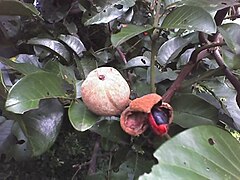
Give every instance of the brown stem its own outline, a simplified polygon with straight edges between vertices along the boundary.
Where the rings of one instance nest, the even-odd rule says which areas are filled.
[[[96,172],[96,168],[97,154],[99,150],[100,146],[100,138],[98,137],[97,136],[97,140],[96,140],[94,148],[90,162],[89,168],[88,171],[88,175],[94,174]]]
[[[127,62],[126,58],[124,54],[119,47],[116,47],[116,49],[119,55],[124,63],[125,64],[127,64]]]

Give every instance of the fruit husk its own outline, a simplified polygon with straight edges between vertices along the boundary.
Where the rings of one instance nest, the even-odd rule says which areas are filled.
[[[148,114],[150,113],[153,106],[158,103],[162,100],[162,97],[160,95],[153,93],[152,94],[148,94],[139,98],[137,98],[131,101],[128,108],[125,109],[122,113],[120,119],[120,124],[123,130],[127,133],[133,136],[137,136],[143,133],[148,127]]]

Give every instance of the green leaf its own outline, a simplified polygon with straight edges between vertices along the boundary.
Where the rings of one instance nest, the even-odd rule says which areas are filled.
[[[70,56],[69,52],[65,47],[64,45],[59,42],[58,41],[46,38],[33,38],[29,40],[28,39],[27,43],[32,45],[39,46],[51,52],[56,55],[59,59],[60,62],[65,65],[69,63],[70,61]]]
[[[87,20],[84,24],[87,25],[96,24],[107,23],[119,17],[125,13],[129,8],[135,5],[135,0],[116,0],[112,2],[110,3],[112,4],[107,4],[101,11],[94,16]]]
[[[176,6],[188,5],[193,6],[200,7],[209,12],[213,12],[222,9],[232,6],[237,5],[238,2],[234,0],[220,0],[222,1],[216,0],[197,0],[199,1],[191,0],[165,0],[165,1],[167,5],[171,5],[172,3],[179,2],[174,5],[178,5]]]
[[[37,17],[43,19],[39,16],[40,14],[40,13],[33,5],[28,3],[24,3],[20,1],[16,0],[1,0],[0,3],[0,15],[5,15],[22,16],[32,16]]]
[[[70,121],[72,125],[76,130],[81,131],[85,131],[91,128],[99,119],[99,117],[91,112],[92,111],[89,111],[82,101],[78,101],[78,102],[73,101],[70,106],[68,110],[69,118]]]
[[[215,124],[218,120],[218,109],[206,101],[199,97],[195,95],[191,94],[182,94],[181,92],[181,94],[174,96],[173,101],[172,99],[171,104],[174,110],[174,122],[185,128],[189,128],[195,126],[209,124]]]
[[[185,131],[174,137],[170,140],[165,143],[157,149],[154,155],[158,160],[158,164],[152,167],[152,172],[148,174],[145,174],[139,178],[139,180],[160,179],[228,179],[237,180],[240,176],[240,158],[239,154],[240,148],[240,144],[228,132],[216,127],[212,126],[200,126]]]
[[[167,41],[159,48],[157,56],[157,60],[160,65],[165,66],[178,56],[178,55],[186,45],[187,45],[191,42],[191,38],[189,39],[185,39],[181,37],[176,37]]]
[[[215,22],[210,14],[203,9],[199,7],[191,6],[183,5],[185,6],[178,7],[168,14],[161,25],[161,28],[170,28],[174,29],[175,28],[192,30],[204,32],[208,34],[215,33],[217,29],[216,26]]]
[[[169,68],[166,69],[167,71],[160,72],[158,68],[155,68],[156,75],[155,79],[155,83],[159,83],[165,80],[167,80],[174,81],[178,76],[178,74],[176,72]],[[148,70],[148,82],[150,82],[150,67]]]
[[[230,51],[228,50],[230,49],[226,49],[223,47],[221,52],[222,52],[223,59],[228,68],[235,70],[240,69],[240,54],[235,54]]]
[[[57,38],[59,38],[59,41],[60,39],[62,43],[66,45],[74,51],[74,53],[75,53],[80,57],[82,56],[82,52],[85,51],[86,51],[84,44],[82,43],[80,39],[74,36],[70,35],[61,35]]]
[[[132,24],[128,24],[127,26],[122,28],[120,32],[115,34],[112,34],[111,39],[112,44],[115,48],[116,47],[120,45],[130,39],[146,31],[148,31],[152,29],[153,29],[153,27],[148,25],[144,26],[137,26]]]
[[[56,139],[60,129],[61,123],[63,119],[63,114],[64,110],[63,107],[59,101],[55,99],[49,100],[44,100],[40,102],[39,109],[29,111],[23,115],[19,115],[8,112],[9,117],[18,121],[6,120],[0,124],[0,137],[0,154],[2,153],[6,154],[7,158],[10,159],[13,157],[17,160],[27,159],[33,156],[37,156],[43,153],[50,148]]]
[[[6,109],[15,113],[22,114],[27,111],[31,109],[35,109],[38,108],[39,101],[42,99],[51,98],[55,98],[60,97],[62,98],[67,97],[64,86],[66,83],[65,81],[54,74],[46,72],[36,72],[24,77],[15,84],[14,85],[10,90],[7,98],[6,105]]]
[[[124,132],[120,126],[120,122],[119,121],[114,119],[115,120],[109,119],[111,120],[107,120],[107,117],[106,119],[99,122],[93,126],[90,130],[94,132],[111,141],[123,144],[127,144],[129,143],[129,139],[130,137]]]
[[[35,72],[42,71],[41,69],[29,63],[18,63],[11,61],[13,60],[7,59],[0,57],[0,62],[1,62],[10,67],[25,75],[27,75]]]
[[[240,25],[233,23],[227,23],[229,24],[225,24],[219,27],[219,31],[223,37],[228,46],[234,53],[239,54],[240,54],[240,43],[238,37],[239,39],[240,33]]]
[[[240,110],[236,102],[236,93],[235,89],[231,88],[231,87],[225,79],[221,80],[222,79],[211,79],[213,80],[205,81],[202,84],[208,88],[208,89],[212,90],[216,97],[223,103],[231,117],[232,118],[233,118],[235,126],[239,129],[240,129]]]
[[[127,65],[126,63],[124,69],[125,67],[125,69],[137,67],[149,67],[150,65],[150,59],[145,56],[139,56],[135,57],[131,59],[127,62]]]

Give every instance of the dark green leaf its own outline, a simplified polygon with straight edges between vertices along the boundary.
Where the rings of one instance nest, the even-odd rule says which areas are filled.
[[[180,176],[182,180],[183,179],[231,179],[235,180],[239,179],[240,175],[240,157],[238,152],[240,151],[240,146],[239,142],[235,139],[227,132],[219,128],[212,126],[200,126],[185,131],[174,137],[168,141],[158,148],[154,155],[158,160],[158,164],[153,166],[151,173],[142,175],[139,180],[158,179],[179,179]]]
[[[74,36],[68,35],[61,35],[58,37],[61,41],[62,42],[69,47],[80,57],[82,56],[82,52],[86,50],[83,43],[82,43],[80,39]]]
[[[157,60],[160,65],[165,66],[178,56],[178,55],[186,45],[187,45],[191,42],[191,38],[187,38],[185,39],[181,37],[176,37],[167,41],[159,48],[157,56]]]
[[[19,33],[21,26],[21,20],[20,16],[0,16],[0,29],[2,33],[3,33],[6,38],[7,39],[16,37]],[[1,4],[1,0],[0,2]]]
[[[33,156],[38,156],[43,153],[48,149],[49,149],[56,139],[60,129],[61,123],[63,119],[63,114],[64,110],[63,107],[58,100],[54,99],[49,100],[43,100],[40,102],[39,109],[32,110],[28,112],[23,115],[18,115],[11,113],[6,113],[6,115],[13,119],[18,121],[7,120],[1,123],[0,124],[0,129],[4,128],[0,135],[0,153],[6,154],[8,160],[13,157],[17,160],[27,159]]]
[[[149,172],[150,172],[151,167],[154,165],[154,161],[152,160],[147,159],[141,155],[137,153],[129,153],[127,156],[127,161],[126,161],[120,165],[119,169],[117,172],[113,173],[112,174],[111,178],[114,179],[120,179],[118,180],[125,179],[136,179],[141,175],[144,173]],[[132,178],[127,178],[130,177]]]
[[[142,56],[138,56],[133,58],[128,61],[124,68],[129,69],[127,68],[142,67],[149,67],[150,65],[150,59],[146,58],[148,57]]]
[[[15,84],[14,85],[10,90],[7,98],[6,105],[7,110],[16,113],[22,114],[27,111],[31,109],[34,109],[38,108],[39,101],[42,100],[40,99],[63,97],[61,98],[67,97],[64,87],[66,83],[65,81],[54,74],[46,72],[36,72],[24,77]]]
[[[91,128],[99,119],[99,117],[88,110],[87,108],[82,101],[75,102],[73,101],[70,106],[68,111],[69,117],[69,119],[72,125],[76,130],[81,131],[85,131]]]
[[[199,1],[191,0],[165,0],[167,3],[167,5],[172,5],[170,4],[174,2],[178,2],[178,3],[174,5],[178,5],[176,6],[188,5],[193,6],[200,7],[209,12],[213,12],[222,9],[232,6],[237,5],[238,2],[234,0],[220,0],[222,1],[216,0],[197,0]]]
[[[32,64],[28,63],[18,63],[11,61],[13,60],[7,59],[0,57],[0,62],[1,62],[10,67],[23,74],[26,75],[30,74],[35,72],[42,71],[41,69],[37,67]]]
[[[240,54],[235,54],[228,50],[229,49],[222,48],[222,52],[221,50],[223,58],[223,59],[228,68],[233,69],[235,70],[240,69]]]
[[[33,5],[28,3],[24,3],[20,1],[16,0],[1,0],[0,3],[0,15],[7,15],[24,16],[35,16],[39,18],[42,18],[38,15],[40,15],[40,13]]]
[[[175,9],[171,12],[166,17],[161,25],[161,28],[175,28],[192,30],[204,32],[208,34],[215,33],[217,29],[216,30],[216,26],[215,22],[210,14],[203,9],[199,7],[191,6],[184,5]]]
[[[220,27],[219,26],[219,30],[224,39],[228,46],[234,53],[239,54],[240,54],[240,43],[239,39],[240,33],[240,25],[233,23],[228,23],[230,24],[225,24]]]
[[[231,118],[233,118],[235,124],[235,128],[236,128],[240,129],[240,110],[236,102],[236,92],[228,83],[225,79],[221,80],[217,79],[212,79],[214,80],[204,81],[203,85],[207,87],[209,89],[213,90],[213,91],[215,95],[225,106]]]
[[[59,42],[58,41],[46,38],[33,38],[29,40],[28,39],[27,43],[32,45],[39,46],[53,53],[58,57],[60,62],[64,64],[68,64],[70,60],[70,56],[69,52],[65,47],[64,45]]]
[[[25,113],[22,118],[22,121],[20,122],[19,123],[31,147],[32,153],[33,156],[37,156],[43,153],[52,146],[59,132],[62,120],[63,120],[63,114],[64,110],[62,104],[56,99],[46,99],[48,100],[44,100],[40,101],[39,108]]]
[[[215,124],[218,120],[218,109],[206,101],[199,97],[195,95],[191,94],[180,94],[175,96],[171,102],[171,104],[174,110],[174,122],[185,128],[187,128],[200,125],[209,124]]]
[[[167,71],[161,72],[160,72],[158,68],[155,68],[156,73],[154,74],[156,74],[155,83],[157,83],[161,82],[165,80],[168,80],[173,81],[177,78],[178,74],[171,69],[169,68],[167,68]],[[150,82],[150,69],[147,70],[149,70],[148,73],[148,82]]]
[[[132,24],[128,24],[127,26],[122,28],[120,32],[112,35],[111,37],[111,41],[113,46],[116,47],[120,45],[130,39],[134,37],[135,36],[139,35],[139,34],[149,30],[153,29],[153,27],[148,25],[144,26],[137,26]]]
[[[87,25],[96,24],[107,23],[119,17],[125,13],[129,8],[135,5],[135,0],[116,0],[112,2],[110,3],[112,4],[107,4],[102,10],[102,11],[98,13],[94,16],[87,20],[84,24]]]
[[[123,144],[127,144],[129,143],[129,139],[130,137],[124,132],[120,126],[120,122],[117,120],[103,120],[99,122],[90,129],[92,131],[111,141]]]

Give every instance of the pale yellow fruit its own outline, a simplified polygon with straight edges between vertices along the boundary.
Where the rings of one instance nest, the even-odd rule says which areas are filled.
[[[88,108],[88,109],[96,114],[104,116],[118,115],[127,107],[129,103],[130,89],[128,84],[119,72],[115,69],[111,67],[102,67],[94,70],[89,73],[87,77],[82,84],[81,89],[82,100]]]

